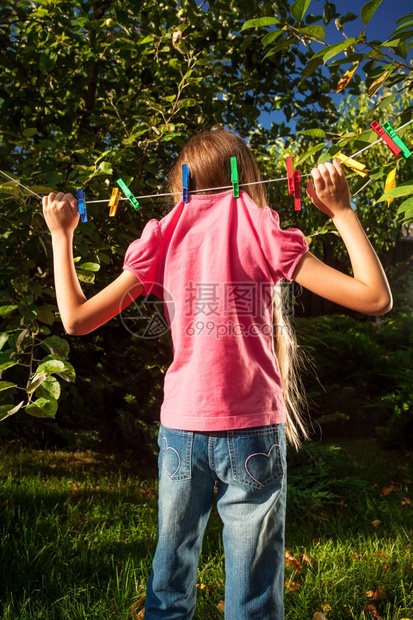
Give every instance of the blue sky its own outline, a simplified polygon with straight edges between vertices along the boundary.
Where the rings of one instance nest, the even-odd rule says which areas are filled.
[[[413,12],[413,0],[383,0],[376,12],[366,27],[366,31],[367,40],[376,40],[384,41],[397,27],[396,21],[401,17]],[[333,0],[338,13],[343,14],[350,12],[359,15],[362,7],[368,0]],[[330,44],[344,40],[343,35],[338,32],[333,21],[327,26],[326,43]],[[347,23],[344,28],[344,32],[348,37],[352,36],[356,36],[361,32],[363,25],[361,18],[359,17],[355,21]],[[260,122],[266,127],[271,126],[271,121],[280,122],[285,120],[282,112],[273,112],[269,113],[263,113],[260,118]],[[324,0],[312,0],[308,11],[315,13],[322,13],[324,4]],[[289,124],[295,126],[294,118]],[[350,66],[344,65],[345,70]],[[314,46],[316,52],[318,48]],[[364,76],[364,72],[360,74]]]
[[[366,27],[366,32],[368,39],[372,39],[377,38],[383,40],[397,27],[396,22],[400,17],[413,12],[413,4],[412,0],[383,0],[373,17]],[[335,5],[339,13],[352,12],[355,14],[359,14],[362,7],[366,2],[358,0],[336,0]],[[356,20],[346,25],[345,32],[350,36],[359,33],[362,27],[362,23],[360,17]]]

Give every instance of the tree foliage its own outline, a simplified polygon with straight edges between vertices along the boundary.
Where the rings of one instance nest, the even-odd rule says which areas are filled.
[[[368,23],[381,0],[371,0],[361,10],[363,25],[360,35],[326,44],[326,27],[335,20],[340,38],[354,14],[339,15],[334,4],[302,0],[277,2],[250,3],[246,0],[198,2],[191,0],[176,2],[144,0],[4,1],[0,1],[0,65],[3,69],[0,87],[0,168],[40,195],[53,190],[72,191],[83,186],[87,200],[108,198],[114,181],[121,176],[136,195],[163,192],[167,171],[187,138],[201,129],[223,123],[248,138],[262,165],[264,177],[284,176],[284,155],[293,154],[296,165],[311,165],[343,149],[348,155],[376,139],[367,121],[391,112],[401,124],[412,118],[409,92],[412,76],[410,63],[413,15],[407,16],[385,42],[367,40]],[[96,408],[132,438],[137,414],[155,411],[161,395],[162,376],[170,357],[168,336],[160,338],[155,347],[130,335],[115,321],[82,342],[71,339],[71,353],[57,313],[52,283],[51,246],[38,199],[6,178],[0,181],[1,216],[0,221],[1,250],[0,420],[22,410],[35,416],[54,417],[60,392],[63,414],[85,422],[79,411]],[[88,295],[92,284],[100,289],[119,273],[125,249],[150,217],[162,217],[168,205],[160,200],[145,200],[137,213],[122,202],[116,218],[109,220],[106,205],[88,204],[89,222],[80,225],[75,240],[76,269]],[[376,201],[384,191],[377,184],[366,187],[358,204],[365,220],[372,223],[379,208],[383,216],[374,230],[379,247],[386,249],[398,230],[397,208],[411,217],[411,162],[399,160],[397,192],[404,197],[404,204],[387,212]],[[316,210],[304,210],[301,224],[316,244],[331,230]],[[376,147],[367,156],[373,180],[384,179],[395,164],[384,150]],[[285,224],[296,223],[285,188],[275,183],[270,189],[271,205],[279,205]],[[280,110],[296,127],[281,121],[266,129],[260,125],[260,113]],[[338,109],[335,89],[351,97]],[[408,127],[402,137],[408,142],[412,131]]]

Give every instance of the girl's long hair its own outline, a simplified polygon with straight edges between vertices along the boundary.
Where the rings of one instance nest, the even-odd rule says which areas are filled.
[[[182,164],[186,163],[190,170],[189,191],[197,190],[202,193],[209,188],[231,186],[230,158],[236,156],[239,184],[261,182],[260,172],[256,161],[251,151],[240,137],[224,128],[201,133],[192,138],[183,148],[169,176],[170,191],[178,194],[182,192]],[[302,439],[308,439],[308,431],[302,417],[302,409],[306,409],[306,400],[299,373],[302,363],[296,338],[285,310],[286,303],[283,297],[286,287],[277,283],[274,307],[275,339],[275,351],[279,366],[283,387],[283,396],[287,411],[286,432],[288,442],[298,449]],[[264,208],[268,202],[263,184],[259,183],[254,185],[248,185],[242,188],[259,207]]]

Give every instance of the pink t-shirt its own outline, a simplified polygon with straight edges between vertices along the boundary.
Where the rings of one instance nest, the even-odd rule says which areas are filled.
[[[164,301],[167,319],[171,329],[174,351],[173,361],[165,376],[164,399],[161,409],[161,422],[165,427],[196,431],[210,431],[244,428],[285,422],[285,410],[280,375],[273,342],[273,315],[274,283],[283,278],[290,280],[297,264],[308,249],[304,234],[296,229],[280,230],[278,214],[269,208],[260,209],[243,190],[238,198],[233,198],[231,190],[224,193],[209,195],[191,195],[188,204],[181,202],[160,221],[152,220],[148,222],[140,238],[130,245],[125,256],[124,268],[132,272],[143,284],[146,295],[152,292]]]

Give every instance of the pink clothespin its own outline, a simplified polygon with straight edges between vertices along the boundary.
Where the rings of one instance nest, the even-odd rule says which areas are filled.
[[[400,148],[392,139],[386,132],[382,126],[376,121],[370,123],[371,127],[377,134],[386,144],[394,156],[398,156],[402,152]]]
[[[302,208],[301,198],[300,181],[300,171],[298,170],[294,170],[294,197],[295,211],[300,211]]]
[[[292,157],[288,156],[286,158],[287,173],[288,181],[288,194],[292,196],[295,192],[294,171],[293,166]]]

